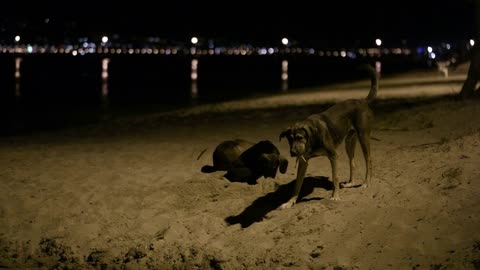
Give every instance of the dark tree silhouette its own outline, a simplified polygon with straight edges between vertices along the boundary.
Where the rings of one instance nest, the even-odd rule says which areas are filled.
[[[472,97],[475,93],[475,87],[477,83],[480,79],[480,22],[480,0],[473,0],[474,11],[475,21],[475,44],[471,51],[471,59],[470,66],[468,72],[467,77],[459,94],[460,98],[465,99]]]

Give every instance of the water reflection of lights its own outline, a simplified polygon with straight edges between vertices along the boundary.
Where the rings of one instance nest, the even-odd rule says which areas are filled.
[[[192,59],[191,64],[191,80],[193,80],[193,81],[198,79],[198,71],[197,73],[198,67],[198,60],[196,59]]]
[[[287,60],[283,60],[282,63],[282,77],[281,75],[282,80],[287,80],[288,78],[288,62]]]

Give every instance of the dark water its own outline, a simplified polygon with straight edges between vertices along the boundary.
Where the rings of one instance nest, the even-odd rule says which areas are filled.
[[[107,78],[102,80],[102,61],[108,56],[96,55],[77,56],[53,55],[0,55],[1,134],[12,134],[95,122],[107,115],[111,118],[164,111],[176,108],[199,104],[267,94],[280,94],[285,91],[297,91],[302,88],[316,86],[336,82],[367,78],[356,68],[362,63],[374,63],[374,58],[355,59],[336,57],[324,57],[303,55],[293,56],[199,56],[198,61],[198,78],[193,85],[191,80],[192,66],[192,57],[179,55],[109,55]],[[382,61],[382,74],[393,73],[413,68],[426,67],[424,61],[410,56],[383,56]],[[288,81],[282,81],[282,63],[288,60]],[[19,62],[19,73],[16,78],[16,61]]]

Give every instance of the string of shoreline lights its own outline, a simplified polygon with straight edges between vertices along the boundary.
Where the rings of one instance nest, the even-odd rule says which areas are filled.
[[[20,35],[14,36],[14,43],[9,45],[0,44],[0,54],[63,54],[75,56],[81,56],[89,54],[152,55],[192,55],[196,56],[209,55],[234,55],[238,56],[255,55],[274,55],[278,54],[283,55],[296,54],[316,56],[348,58],[367,57],[377,57],[381,55],[409,55],[413,54],[424,55],[431,59],[435,59],[439,53],[450,51],[454,46],[450,43],[442,43],[436,46],[432,45],[414,48],[385,48],[381,39],[377,38],[374,42],[375,46],[364,48],[347,49],[343,48],[339,49],[325,49],[305,48],[292,45],[288,38],[284,37],[281,40],[281,46],[273,47],[253,46],[248,44],[237,46],[213,46],[213,44],[209,44],[207,49],[199,45],[200,39],[197,37],[192,37],[189,44],[176,45],[170,46],[160,46],[155,44],[151,44],[140,47],[135,47],[130,43],[124,44],[111,42],[108,36],[102,36],[100,44],[89,42],[86,37],[78,44],[69,44],[49,45],[29,44],[21,43],[22,39]],[[474,39],[469,39],[466,45],[466,49],[471,49],[475,44]]]

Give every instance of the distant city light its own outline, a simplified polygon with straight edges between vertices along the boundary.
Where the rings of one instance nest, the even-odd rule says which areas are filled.
[[[72,53],[73,56],[76,56],[78,52],[75,50],[73,50]]]
[[[28,53],[32,53],[33,51],[33,47],[30,45],[28,45],[27,49]]]
[[[107,36],[103,36],[102,39],[102,43],[107,43],[109,39]]]
[[[274,53],[274,49],[273,48],[269,48],[268,51],[269,54],[273,54]]]
[[[432,53],[433,49],[431,46],[428,46],[427,49],[428,53]]]
[[[287,38],[282,38],[282,44],[284,45],[288,45],[289,41]]]
[[[473,46],[474,46],[475,42],[473,39],[470,39],[470,45]]]
[[[195,45],[196,44],[198,43],[198,38],[196,37],[192,37],[191,39],[191,43]]]
[[[375,43],[377,46],[381,46],[382,44],[382,40],[377,38],[375,41]]]
[[[451,45],[447,43],[446,45],[446,49],[449,50],[451,49]]]
[[[16,36],[15,37],[15,42],[19,42],[20,40],[20,36],[18,35]]]
[[[431,54],[430,52],[430,56],[433,60],[434,59],[436,58],[436,54],[432,52]]]
[[[346,57],[347,54],[346,51],[341,51],[341,54],[340,52],[341,57]]]

